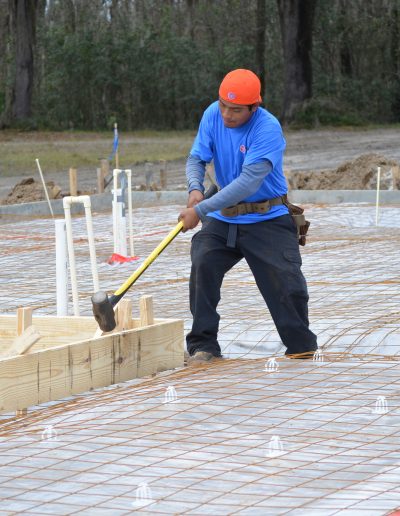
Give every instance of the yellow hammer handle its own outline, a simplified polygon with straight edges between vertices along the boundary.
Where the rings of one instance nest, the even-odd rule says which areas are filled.
[[[118,296],[124,293],[141,275],[171,242],[181,231],[183,228],[183,223],[179,222],[176,227],[172,230],[170,232],[145,260],[141,265],[125,282],[118,290],[114,292],[114,296]]]

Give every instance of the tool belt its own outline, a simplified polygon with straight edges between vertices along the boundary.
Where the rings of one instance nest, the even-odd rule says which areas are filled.
[[[235,217],[235,216],[253,213],[264,214],[269,211],[272,206],[280,205],[285,204],[283,200],[284,195],[279,197],[273,198],[268,200],[256,202],[242,202],[236,205],[221,209],[221,214],[226,217]]]
[[[264,201],[254,202],[242,202],[236,205],[225,208],[221,210],[221,214],[226,217],[234,217],[241,215],[253,213],[264,214],[270,210],[272,206],[285,205],[288,209],[296,226],[300,245],[304,246],[306,243],[306,234],[311,223],[305,219],[304,213],[304,209],[289,202],[286,194],[281,196]]]
[[[306,237],[310,224],[310,222],[306,220],[304,213],[304,209],[301,207],[293,204],[289,202],[286,195],[284,195],[285,201],[284,203],[288,209],[291,216],[296,226],[299,241],[299,245],[304,246],[306,245]]]

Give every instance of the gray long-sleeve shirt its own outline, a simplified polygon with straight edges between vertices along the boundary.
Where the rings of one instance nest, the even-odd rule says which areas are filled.
[[[220,210],[226,207],[232,206],[255,193],[259,188],[264,179],[272,171],[272,165],[267,159],[260,162],[243,166],[241,174],[228,185],[209,199],[201,201],[198,205],[195,206],[195,210],[200,219],[204,220],[205,216],[210,212]],[[204,193],[204,188],[203,184],[204,180],[206,163],[197,157],[189,154],[186,166],[186,173],[188,189],[189,193],[194,190],[198,190]]]

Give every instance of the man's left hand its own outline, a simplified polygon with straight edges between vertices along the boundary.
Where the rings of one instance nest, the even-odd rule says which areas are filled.
[[[195,228],[198,224],[200,220],[194,208],[185,208],[180,212],[178,220],[183,222],[183,232],[187,231],[187,230]]]

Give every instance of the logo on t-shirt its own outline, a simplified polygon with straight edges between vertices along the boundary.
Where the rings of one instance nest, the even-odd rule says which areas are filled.
[[[245,145],[241,144],[239,149],[241,153],[242,151],[243,155],[245,153],[247,149],[246,149]]]

